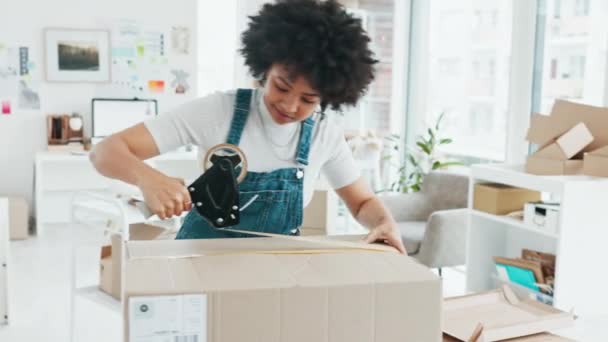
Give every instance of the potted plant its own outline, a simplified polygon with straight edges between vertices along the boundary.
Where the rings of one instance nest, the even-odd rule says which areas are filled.
[[[407,152],[404,163],[397,165],[389,162],[399,151],[399,145],[400,135],[395,135],[387,136],[387,144],[392,147],[390,154],[384,156],[383,160],[387,161],[391,165],[397,167],[396,175],[397,179],[391,182],[390,186],[384,191],[388,191],[406,193],[417,192],[421,190],[425,174],[433,170],[438,170],[447,168],[451,166],[462,165],[462,162],[444,160],[437,152],[437,147],[449,144],[454,141],[450,138],[442,137],[441,130],[441,125],[445,112],[440,115],[433,126],[428,127],[424,135],[419,135],[416,140],[415,148]]]

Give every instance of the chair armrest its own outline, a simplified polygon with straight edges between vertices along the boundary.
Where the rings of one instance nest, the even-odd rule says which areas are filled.
[[[425,194],[421,193],[399,194],[392,193],[388,194],[383,194],[378,196],[385,206],[386,206],[397,222],[408,221],[426,221],[432,211],[432,206],[428,198]]]
[[[462,209],[454,209],[437,211],[430,215],[424,237],[419,252],[415,257],[422,263],[430,268],[447,267],[465,264],[466,250],[466,243],[468,228],[468,224],[467,220],[469,213],[467,208]]]

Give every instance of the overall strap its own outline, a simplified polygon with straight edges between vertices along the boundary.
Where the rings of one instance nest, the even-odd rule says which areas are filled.
[[[227,141],[228,144],[232,144],[238,146],[249,113],[252,93],[252,89],[238,89],[236,94],[236,98],[234,108],[234,114],[232,119]]]
[[[299,144],[297,150],[297,154],[296,161],[301,165],[308,165],[308,159],[312,137],[313,130],[314,126],[314,120],[312,116],[302,122],[301,133],[299,139]]]

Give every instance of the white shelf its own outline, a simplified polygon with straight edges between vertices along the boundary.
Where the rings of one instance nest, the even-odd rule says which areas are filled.
[[[470,210],[472,215],[511,226],[511,227],[516,229],[520,229],[551,238],[557,239],[560,236],[556,233],[552,233],[543,231],[533,227],[528,226],[521,220],[520,220],[506,216],[500,216],[487,213],[476,210]]]
[[[569,176],[539,176],[526,173],[523,165],[496,164],[474,165],[471,169],[468,206],[470,210],[466,252],[467,274],[467,291],[472,292],[489,290],[496,287],[494,256],[520,257],[522,249],[529,249],[556,255],[553,303],[558,309],[565,311],[574,310],[577,315],[608,315],[608,294],[605,290],[608,279],[608,273],[597,271],[605,268],[605,260],[600,255],[606,248],[605,243],[608,239],[608,230],[605,225],[608,220],[608,178],[593,177],[581,175]],[[554,234],[531,227],[514,218],[489,214],[473,209],[475,184],[487,182],[498,183],[548,193],[559,198],[560,206],[558,226]]]
[[[573,182],[603,181],[608,182],[608,178],[601,178],[581,175],[565,176],[541,176],[529,174],[524,171],[524,165],[500,164],[482,164],[478,165],[473,165],[471,169],[471,178],[477,181],[485,181],[499,183],[529,189],[544,192],[548,192],[560,195],[566,183]]]

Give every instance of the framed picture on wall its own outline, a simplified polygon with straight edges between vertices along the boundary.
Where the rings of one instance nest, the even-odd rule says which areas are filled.
[[[102,30],[70,29],[60,28],[46,28],[44,32],[45,50],[46,80],[50,82],[110,82],[110,31]]]

